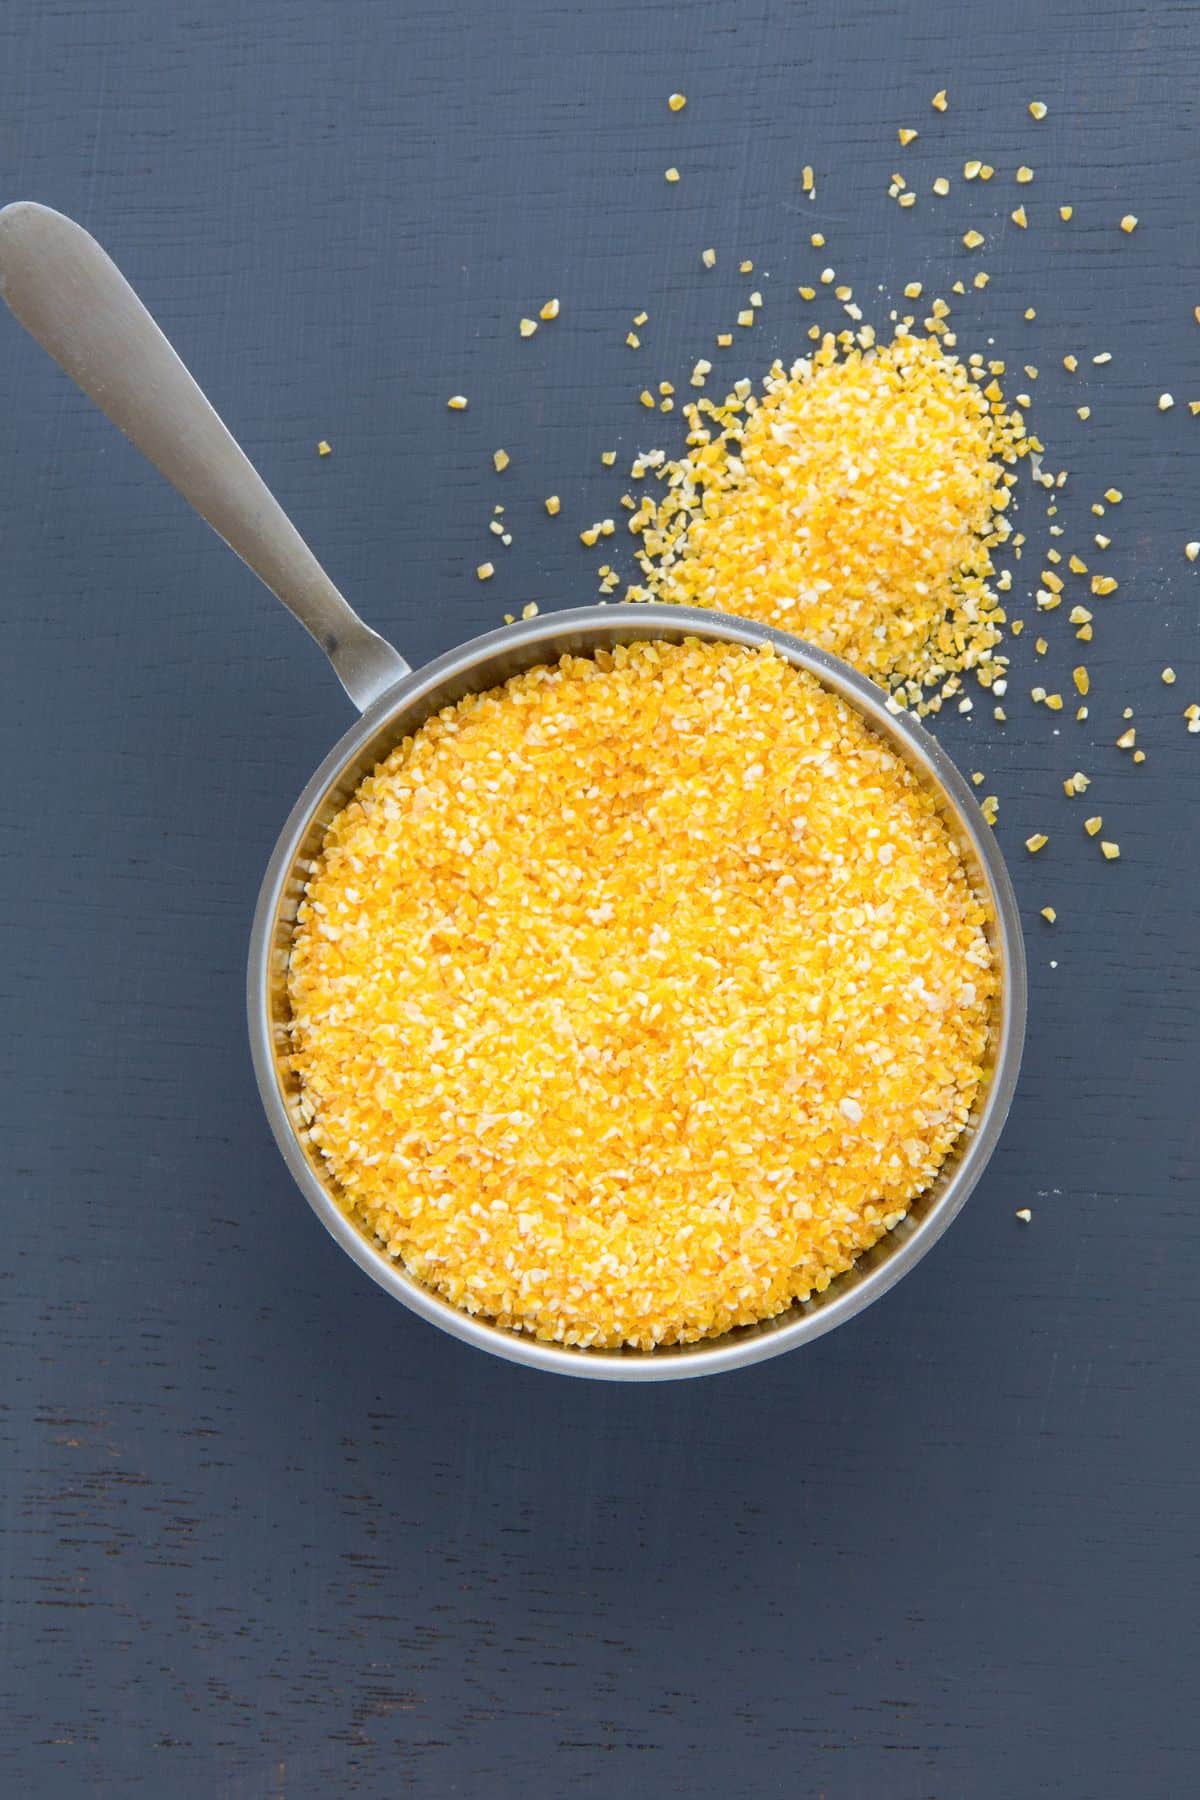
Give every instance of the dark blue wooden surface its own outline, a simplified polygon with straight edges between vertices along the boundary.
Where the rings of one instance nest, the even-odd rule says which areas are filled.
[[[1029,630],[1017,652],[1007,729],[980,708],[939,728],[963,765],[988,771],[1031,934],[1033,1025],[1019,1099],[996,1163],[947,1240],[894,1294],[851,1327],[790,1358],[712,1383],[626,1391],[523,1374],[443,1339],[379,1294],[327,1240],[293,1189],[261,1119],[244,1040],[241,971],[257,878],[291,799],[349,715],[314,647],[10,323],[0,316],[0,590],[3,608],[3,1349],[5,1790],[27,1796],[827,1795],[832,1800],[1174,1798],[1194,1786],[1198,960],[1200,744],[1177,715],[1200,691],[1200,571],[1181,556],[1198,512],[1200,224],[1195,158],[1200,11],[1190,5],[664,3],[336,0],[9,0],[0,10],[0,199],[31,195],[81,217],[128,271],[347,593],[417,661],[536,598],[544,608],[593,596],[579,525],[614,510],[621,487],[598,453],[678,436],[635,404],[644,381],[685,377],[739,302],[738,258],[755,259],[764,319],[721,367],[740,375],[805,347],[796,284],[832,262],[880,320],[907,278],[947,292],[970,210],[989,232],[990,289],[963,305],[959,346],[1041,366],[1036,416],[1054,467],[1070,467],[1062,548],[1088,544],[1091,498],[1114,481],[1117,597],[1099,609],[1089,725],[1030,706],[1030,682],[1067,689],[1078,649],[1058,615],[1036,674]],[[1078,765],[1124,856],[1101,867],[1059,785]],[[893,167],[956,177],[953,200],[900,212],[884,192]],[[1111,746],[1129,703],[1150,759],[1140,770]],[[563,316],[526,345],[515,320],[555,293]],[[971,154],[1001,170],[988,191],[956,179]],[[516,542],[497,554],[485,526],[500,498]],[[621,340],[639,308],[652,315],[636,358]],[[1027,503],[1020,522],[1045,546],[1043,508]],[[802,163],[818,169],[817,202],[799,196]],[[1037,828],[1052,839],[1036,862],[1020,846]],[[1025,198],[1032,228],[999,224]]]

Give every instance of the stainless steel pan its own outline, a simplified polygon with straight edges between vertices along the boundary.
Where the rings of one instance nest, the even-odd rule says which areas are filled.
[[[300,796],[270,857],[253,924],[248,966],[248,1022],[254,1065],[266,1113],[286,1162],[314,1212],[350,1256],[387,1292],[458,1339],[510,1360],[561,1373],[618,1380],[664,1380],[714,1373],[765,1359],[820,1335],[858,1313],[918,1262],[961,1209],[992,1153],[1013,1097],[1023,1041],[1026,995],[1022,938],[1015,898],[1001,856],[966,783],[932,737],[906,715],[891,715],[878,688],[837,659],[782,633],[716,613],[676,607],[585,607],[523,622],[472,640],[414,672],[400,654],[362,622],[330,581],[116,267],[83,228],[45,207],[21,201],[0,211],[0,293],[27,329],[241,556],[321,645],[361,716],[329,753]],[[636,639],[678,640],[686,636],[772,647],[846,699],[899,751],[933,791],[989,909],[991,940],[1001,973],[987,1080],[968,1127],[932,1187],[914,1203],[907,1218],[819,1296],[760,1326],[741,1328],[714,1340],[650,1352],[577,1350],[538,1341],[455,1309],[413,1278],[354,1224],[307,1134],[285,1060],[288,1044],[287,967],[296,908],[328,822],[382,757],[433,712],[472,691],[491,687],[533,664]]]

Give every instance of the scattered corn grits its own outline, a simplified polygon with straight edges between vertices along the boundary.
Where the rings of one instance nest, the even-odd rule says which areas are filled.
[[[938,711],[946,681],[972,668],[987,687],[1006,666],[998,652],[1005,615],[993,587],[990,551],[1010,534],[1005,512],[1018,458],[1041,447],[1005,407],[994,375],[985,387],[933,338],[901,334],[889,345],[839,356],[832,336],[788,371],[776,362],[759,399],[745,381],[721,404],[703,398],[686,409],[691,427],[686,457],[658,468],[667,491],[644,496],[629,525],[641,538],[640,562],[646,583],[629,589],[628,598],[712,607],[777,626],[843,656],[920,712]]]
[[[774,654],[693,640],[681,645],[646,643],[539,667],[442,711],[384,760],[332,823],[301,905],[290,966],[293,1054],[303,1113],[353,1216],[412,1273],[457,1306],[545,1339],[586,1346],[651,1346],[706,1337],[774,1314],[826,1285],[906,1214],[960,1134],[979,1087],[995,983],[979,901],[932,798],[885,742],[839,699]]]

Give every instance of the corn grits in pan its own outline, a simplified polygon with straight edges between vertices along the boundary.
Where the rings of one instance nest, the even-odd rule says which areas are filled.
[[[291,1056],[306,1121],[353,1218],[424,1283],[464,1310],[566,1345],[645,1347],[699,1339],[769,1317],[822,1289],[897,1222],[931,1181],[963,1128],[981,1081],[996,982],[979,899],[931,794],[853,708],[771,651],[698,641],[639,644],[537,667],[439,713],[383,761],[331,824],[300,909],[290,962]]]

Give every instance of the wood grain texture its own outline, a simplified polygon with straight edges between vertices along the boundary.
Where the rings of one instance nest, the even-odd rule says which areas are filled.
[[[404,1314],[349,1265],[307,1213],[267,1136],[244,1047],[241,971],[257,880],[287,806],[348,715],[314,647],[14,328],[0,329],[0,552],[4,615],[3,1116],[4,1771],[8,1793],[44,1796],[822,1795],[834,1800],[1174,1799],[1194,1784],[1195,1528],[1199,746],[1177,715],[1200,691],[1200,572],[1181,557],[1197,518],[1200,259],[1195,161],[1200,14],[1195,6],[875,3],[321,0],[9,0],[0,10],[0,198],[34,196],[83,218],[129,273],[346,592],[416,662],[536,598],[545,608],[595,592],[577,525],[614,511],[620,485],[598,456],[673,435],[635,404],[646,378],[679,383],[733,315],[750,256],[767,303],[731,374],[804,348],[797,285],[829,261],[881,319],[908,278],[941,292],[965,265],[963,157],[985,155],[1001,173],[969,194],[993,283],[962,306],[960,346],[1040,366],[1035,420],[1068,484],[1062,544],[1087,542],[1090,500],[1112,481],[1123,489],[1086,727],[1029,707],[1030,682],[1067,689],[1078,646],[1057,620],[1044,665],[1020,642],[1006,729],[979,708],[938,728],[964,766],[988,771],[1030,929],[1033,1025],[1017,1108],[990,1173],[947,1239],[894,1294],[850,1327],[789,1358],[714,1382],[626,1392],[542,1378],[480,1358]],[[1102,869],[1059,785],[1078,765],[1124,856]],[[884,190],[897,167],[956,177],[953,200],[899,212]],[[486,588],[473,579],[499,499],[516,540]],[[1140,770],[1111,746],[1128,703],[1150,758]],[[515,320],[555,293],[563,316],[523,344]],[[1061,357],[1104,350],[1114,362],[1067,377]],[[638,357],[621,343],[631,313],[651,313]],[[1044,508],[1029,501],[1020,522],[1044,549]],[[799,195],[803,162],[818,169],[817,201]],[[1052,834],[1036,861],[1019,848],[1035,828]]]

